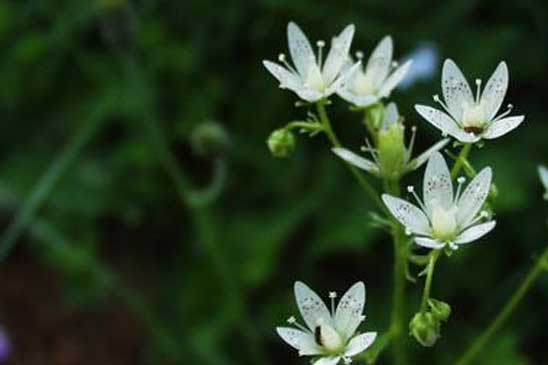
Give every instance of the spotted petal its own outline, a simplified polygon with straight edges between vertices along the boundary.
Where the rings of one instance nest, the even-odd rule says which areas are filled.
[[[372,345],[375,340],[377,336],[377,332],[367,332],[369,333],[364,333],[357,336],[352,339],[348,344],[344,355],[348,357],[354,356],[364,351]]]
[[[471,134],[464,132],[449,115],[437,109],[423,105],[415,105],[416,111],[425,119],[441,131],[445,135],[450,135],[452,136],[461,142],[466,143],[472,143],[478,141],[480,138]]]
[[[303,356],[312,355],[317,355],[321,353],[320,347],[316,344],[315,339],[312,333],[308,333],[295,328],[287,327],[277,327],[276,330],[279,336],[287,343],[291,346],[299,351],[299,355]]]
[[[297,70],[302,78],[306,78],[310,64],[317,61],[309,41],[298,25],[293,22],[289,22],[287,29],[288,44],[292,60]]]
[[[500,62],[496,69],[486,84],[481,97],[481,102],[485,109],[488,120],[493,119],[501,106],[504,100],[508,86],[509,78],[508,68],[505,62]]]
[[[333,148],[332,151],[339,157],[345,161],[355,166],[368,172],[373,174],[378,175],[380,172],[379,168],[374,162],[360,156],[344,148]]]
[[[312,332],[317,326],[323,323],[330,325],[332,324],[332,320],[330,312],[320,297],[304,283],[297,281],[294,286],[294,290],[297,303],[298,306],[303,319]]]
[[[358,282],[351,287],[341,298],[337,306],[335,314],[335,325],[338,332],[345,339],[350,338],[354,333],[362,321],[362,314],[365,302],[365,286],[363,282]]]
[[[453,188],[449,169],[442,155],[438,152],[434,152],[428,161],[424,177],[423,186],[423,196],[424,202],[429,216],[432,212],[435,205],[439,204],[442,208],[446,210],[450,209],[453,204]]]
[[[355,26],[351,24],[345,27],[345,29],[337,36],[332,39],[330,50],[324,64],[322,72],[325,83],[329,85],[333,82],[341,70],[343,66],[348,59],[348,55],[353,37],[355,32]]]
[[[379,88],[388,75],[390,70],[393,53],[393,42],[391,36],[386,36],[381,40],[372,53],[368,61],[366,69],[366,74],[371,78],[373,85],[377,88]]]
[[[474,101],[472,92],[468,83],[458,66],[452,61],[452,60],[448,59],[444,62],[442,73],[442,90],[444,99],[451,114],[456,120],[460,120],[462,117],[463,109],[463,105],[471,105]]]
[[[483,205],[488,195],[492,178],[492,172],[490,167],[486,167],[473,179],[462,194],[457,203],[457,221],[461,227],[466,227],[475,217]]]
[[[514,117],[509,117],[498,120],[489,125],[487,129],[483,135],[483,138],[488,139],[492,139],[497,138],[506,134],[519,126],[524,120],[524,116],[512,116]]]
[[[489,222],[473,226],[467,229],[463,232],[456,238],[455,243],[460,244],[465,244],[476,240],[480,238],[491,231],[496,226],[496,221],[491,221]]]
[[[403,225],[413,233],[422,235],[426,235],[430,234],[430,229],[428,219],[421,209],[410,203],[402,199],[385,194],[383,194],[382,199],[385,204],[394,217]]]

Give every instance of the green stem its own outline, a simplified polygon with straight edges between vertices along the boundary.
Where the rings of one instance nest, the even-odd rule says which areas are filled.
[[[427,269],[427,272],[421,305],[421,312],[426,312],[428,304],[428,300],[430,297],[431,287],[436,263],[440,255],[441,250],[437,249],[439,250],[434,250],[430,253],[429,257],[429,261]]]
[[[548,261],[548,247],[546,247],[540,258],[536,262],[529,272],[525,279],[512,296],[501,311],[490,325],[475,341],[468,349],[465,353],[456,363],[458,365],[466,365],[476,358],[481,351],[493,337],[514,311],[531,288],[540,275],[547,269]]]
[[[368,196],[376,205],[381,211],[385,211],[386,209],[375,189],[373,187],[361,173],[353,166],[347,163],[345,164],[361,186]],[[329,140],[334,147],[343,147],[333,130],[325,109],[325,101],[321,101],[316,104],[318,113],[326,135]]]
[[[393,229],[392,233],[393,237],[394,263],[393,268],[393,278],[394,282],[390,331],[392,335],[393,346],[392,347],[395,365],[405,365],[407,362],[407,356],[405,344],[405,297],[406,267],[407,253],[405,245],[405,235],[402,227],[398,222],[394,221]],[[386,186],[387,192],[395,196],[400,196],[400,187],[398,181],[386,181]]]
[[[99,102],[88,115],[88,118],[83,121],[83,125],[47,169],[37,182],[28,198],[17,212],[15,216],[3,235],[0,241],[0,262],[6,259],[15,246],[20,236],[23,232],[32,222],[37,212],[49,196],[57,183],[64,174],[72,165],[82,150],[99,130],[102,125],[107,119],[106,117],[118,98],[110,95]]]
[[[456,178],[460,171],[463,166],[467,164],[467,159],[469,154],[471,150],[472,144],[465,144],[462,148],[456,161],[451,171],[451,177],[453,180]]]

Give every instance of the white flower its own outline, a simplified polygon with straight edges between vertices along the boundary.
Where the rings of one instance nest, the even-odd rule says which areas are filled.
[[[290,89],[302,99],[309,102],[315,102],[336,93],[346,80],[360,65],[357,64],[341,72],[348,58],[348,54],[355,29],[354,25],[349,25],[337,36],[332,39],[330,49],[324,63],[322,52],[326,42],[317,41],[318,53],[317,58],[309,41],[300,28],[295,23],[289,22],[287,30],[289,50],[294,66],[294,68],[288,63],[284,54],[279,54],[279,60],[285,67],[279,64],[265,60],[263,64],[268,70],[280,83],[280,87]]]
[[[454,196],[450,173],[445,161],[440,153],[436,151],[429,160],[426,169],[423,184],[423,193],[424,203],[420,200],[411,186],[407,188],[416,198],[420,208],[402,199],[385,194],[381,197],[393,216],[406,228],[407,233],[415,235],[415,241],[418,245],[430,248],[438,249],[443,247],[447,244],[451,249],[457,249],[459,245],[471,242],[490,232],[495,226],[496,222],[492,220],[479,223],[488,217],[488,212],[480,211],[488,195],[491,183],[492,175],[491,168],[487,167],[480,171],[461,194],[461,189],[464,182],[464,177],[457,179],[458,183],[457,191]]]
[[[545,189],[544,199],[547,200],[548,200],[548,169],[544,166],[538,166],[538,172],[542,183]]]
[[[352,357],[366,350],[374,341],[377,335],[375,331],[356,335],[356,330],[365,317],[362,314],[365,302],[365,287],[363,282],[357,282],[342,296],[335,310],[335,304],[336,292],[330,292],[331,307],[329,310],[318,295],[302,282],[296,282],[294,286],[295,296],[299,310],[306,326],[299,324],[294,317],[289,317],[288,322],[296,327],[277,327],[277,332],[284,341],[299,351],[299,356],[318,356],[313,365],[336,365],[341,359],[348,363]]]
[[[404,147],[403,136],[404,127],[395,104],[389,103],[384,113],[379,133],[379,148],[375,150],[366,139],[366,146],[362,146],[362,150],[371,153],[372,160],[360,156],[344,148],[333,148],[332,151],[338,156],[347,162],[378,177],[383,177],[389,179],[398,178],[407,173],[416,169],[426,162],[433,153],[443,148],[450,140],[444,139],[436,143],[427,150],[415,158],[411,160],[416,132],[416,128],[412,127],[412,135],[408,147]],[[384,144],[393,144],[385,147]]]
[[[418,113],[445,134],[449,134],[461,142],[466,143],[473,143],[482,139],[493,139],[501,136],[511,131],[521,124],[524,119],[524,115],[507,117],[513,107],[510,103],[506,111],[496,116],[504,100],[508,85],[508,69],[505,62],[500,62],[481,93],[481,79],[476,79],[477,88],[475,98],[466,79],[456,64],[448,58],[444,63],[442,73],[442,88],[444,103],[438,95],[434,95],[434,100],[441,105],[445,112],[428,106],[420,105],[415,106]]]
[[[339,96],[351,103],[359,107],[367,107],[377,102],[381,99],[389,96],[391,92],[405,76],[411,65],[411,61],[407,61],[404,65],[398,67],[392,62],[393,52],[393,42],[391,37],[385,36],[371,54],[364,71],[361,67],[353,74],[338,92]],[[357,54],[358,59],[363,58],[363,53],[359,52]]]

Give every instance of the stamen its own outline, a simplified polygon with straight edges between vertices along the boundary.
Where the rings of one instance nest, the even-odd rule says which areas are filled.
[[[318,56],[317,54],[319,68],[321,69],[322,68],[323,58],[323,49],[325,46],[325,41],[321,40],[317,40],[316,44],[318,48]]]
[[[478,104],[480,99],[480,95],[482,80],[480,79],[476,79],[475,82],[477,87],[476,94],[476,103]]]
[[[278,55],[278,59],[287,69],[296,74],[298,74],[298,73],[287,61],[286,56],[283,52]]]
[[[436,103],[440,104],[445,111],[450,115],[452,115],[449,109],[444,101],[442,101],[438,94],[434,94],[436,95],[433,95],[433,99]]]
[[[417,131],[417,127],[413,125],[411,129],[412,133],[409,145],[407,151],[408,149],[408,156],[411,157],[412,155],[413,150],[416,136]]]
[[[498,121],[499,120],[503,118],[509,114],[510,114],[513,109],[513,104],[508,104],[507,106],[507,110],[495,118],[492,122]]]
[[[396,61],[392,61],[391,63],[391,67],[393,68],[397,68],[399,65],[400,64]]]
[[[449,242],[449,247],[453,250],[455,251],[459,249],[458,245],[457,245],[453,242]]]
[[[463,231],[473,226],[480,221],[484,219],[489,217],[489,213],[485,210],[483,210],[463,229]]]
[[[364,57],[364,53],[362,51],[359,51],[355,52],[355,55],[358,60],[362,60]]]
[[[288,318],[287,321],[289,324],[293,325],[302,330],[309,333],[310,331],[309,329],[299,323],[294,316],[292,316]]]
[[[365,139],[366,146],[365,146],[367,151],[370,153],[374,161],[377,165],[380,165],[378,155],[378,151],[373,147],[368,138]]]
[[[415,199],[421,208],[422,210],[426,212],[427,210],[424,204],[417,194],[416,193],[414,187],[410,185],[410,186],[407,187],[407,191],[412,194]]]
[[[457,202],[459,200],[463,185],[466,180],[466,178],[462,176],[461,175],[458,179],[457,177],[457,184],[458,182],[457,190],[454,201]]]
[[[347,356],[345,356],[344,355],[343,360],[345,364],[350,364],[352,362],[352,358]]]
[[[331,315],[334,316],[335,314],[335,298],[337,297],[337,293],[335,292],[329,292],[329,297],[331,301]]]

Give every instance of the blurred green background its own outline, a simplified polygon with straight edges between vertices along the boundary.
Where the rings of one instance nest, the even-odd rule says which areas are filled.
[[[353,281],[365,280],[368,292],[366,329],[382,332],[388,326],[392,269],[389,237],[370,226],[370,204],[338,160],[329,151],[325,139],[300,137],[295,155],[290,160],[271,159],[264,142],[270,131],[305,115],[306,109],[294,109],[295,96],[281,89],[260,63],[286,51],[286,22],[296,20],[313,39],[327,39],[349,22],[358,27],[352,48],[367,53],[386,33],[394,36],[397,57],[404,57],[425,42],[434,46],[442,59],[451,56],[470,78],[487,78],[501,59],[508,62],[511,80],[507,101],[514,104],[516,113],[528,115],[523,127],[472,152],[475,166],[491,165],[500,194],[495,203],[498,227],[488,238],[442,261],[434,283],[434,296],[452,303],[453,313],[436,348],[426,350],[409,340],[415,361],[449,365],[472,342],[520,281],[536,255],[548,241],[546,219],[548,214],[536,174],[536,163],[547,162],[548,4],[540,0],[486,1],[454,0],[440,2],[416,0],[333,1],[291,0],[236,1],[188,0],[5,1],[0,2],[0,113],[3,127],[0,136],[0,219],[5,237],[18,244],[0,266],[0,323],[12,342],[11,364],[200,364],[205,365],[307,363],[277,337],[274,328],[297,311],[292,294],[293,281],[303,280],[324,295],[330,290],[344,291]],[[547,364],[548,278],[543,277],[511,320],[476,362],[486,365]],[[418,149],[422,150],[440,136],[411,110],[414,103],[431,103],[431,95],[440,91],[438,62],[434,76],[392,95],[408,122],[419,126]],[[350,148],[358,148],[366,129],[339,99],[330,110],[335,129]],[[410,285],[409,317],[418,304],[420,286]],[[407,181],[417,182],[422,172]],[[380,362],[390,363],[388,353]]]

